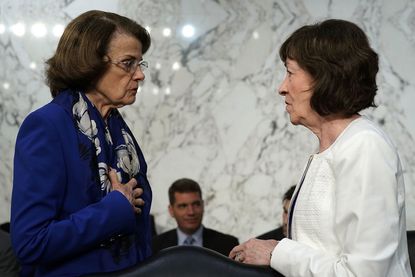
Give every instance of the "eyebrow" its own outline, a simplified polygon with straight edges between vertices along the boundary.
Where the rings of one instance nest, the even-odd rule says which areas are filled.
[[[195,200],[195,201],[188,203],[177,203],[178,206],[183,205],[188,205],[201,204],[202,202],[202,200]]]
[[[127,54],[126,56],[130,57],[131,58],[137,59],[138,60],[142,60],[143,58],[142,57],[138,57],[131,55]]]
[[[137,58],[137,57],[131,54],[121,54],[118,59],[135,59],[141,61],[143,60],[142,56]]]

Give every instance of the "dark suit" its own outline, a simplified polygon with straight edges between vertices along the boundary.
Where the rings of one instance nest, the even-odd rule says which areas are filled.
[[[283,233],[283,229],[284,228],[280,227],[279,228],[272,230],[257,237],[258,239],[269,240],[267,239],[281,240],[285,237]]]
[[[227,256],[233,248],[239,244],[238,240],[236,237],[218,232],[214,230],[206,228],[203,228],[203,247],[216,251],[226,256]],[[177,232],[176,229],[172,229],[157,236],[153,237],[153,255],[157,253],[161,250],[168,247],[177,246],[178,242]]]
[[[7,233],[2,230],[0,230],[0,276],[19,276],[20,267],[17,258],[16,258],[12,249],[10,237],[9,233]]]

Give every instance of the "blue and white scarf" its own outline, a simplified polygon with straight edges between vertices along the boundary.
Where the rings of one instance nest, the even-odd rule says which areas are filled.
[[[91,180],[92,184],[96,184],[96,188],[95,192],[91,192],[91,197],[92,201],[98,201],[107,195],[111,190],[111,184],[108,175],[108,170],[110,167],[116,170],[120,182],[124,184],[134,177],[137,181],[139,186],[143,189],[143,193],[140,197],[145,201],[145,205],[140,207],[142,211],[136,218],[136,230],[133,237],[126,237],[130,242],[125,246],[132,252],[131,243],[135,245],[134,249],[138,261],[142,261],[151,255],[151,233],[150,210],[152,199],[152,193],[150,185],[146,176],[147,170],[147,166],[143,155],[139,146],[118,110],[114,109],[111,110],[106,122],[93,104],[88,99],[83,92],[77,92],[70,90],[66,90],[61,92],[54,98],[53,102],[63,107],[73,118],[74,126],[77,131],[78,142],[80,158],[90,168]],[[116,252],[125,251],[122,249],[116,249]],[[108,246],[113,250],[115,245]]]
[[[108,177],[109,166],[116,169],[119,180],[122,180],[122,183],[128,182],[131,178],[136,176],[140,170],[140,165],[136,149],[132,137],[125,127],[125,123],[121,116],[116,109],[113,109],[108,119],[108,125],[103,121],[97,109],[95,108],[84,94],[78,92],[78,97],[73,98],[75,99],[72,110],[74,120],[79,131],[83,134],[91,141],[95,148],[101,190],[106,194],[111,190],[111,184]],[[115,150],[116,157],[111,156]]]

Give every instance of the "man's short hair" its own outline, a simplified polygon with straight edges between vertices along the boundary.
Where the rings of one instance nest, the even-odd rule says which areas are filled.
[[[297,186],[294,185],[292,186],[284,193],[283,197],[283,201],[287,200],[291,200],[293,194],[295,190],[295,187]]]
[[[195,181],[191,179],[185,178],[181,178],[183,179],[179,179],[172,183],[170,187],[168,192],[170,205],[173,205],[175,202],[175,194],[176,192],[180,193],[195,192],[199,193],[201,200],[202,198],[202,192],[200,187],[198,183]]]

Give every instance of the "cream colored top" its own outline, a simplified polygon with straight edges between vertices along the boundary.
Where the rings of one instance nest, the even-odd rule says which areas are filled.
[[[331,146],[320,154],[314,154],[301,187],[297,186],[293,199],[298,194],[295,206],[290,208],[293,215],[291,225],[292,239],[283,239],[272,252],[271,267],[288,277],[293,276],[331,276],[357,276],[361,277],[376,276],[401,277],[412,276],[409,262],[406,235],[404,182],[399,157],[393,144],[384,132],[364,116],[351,122]]]

